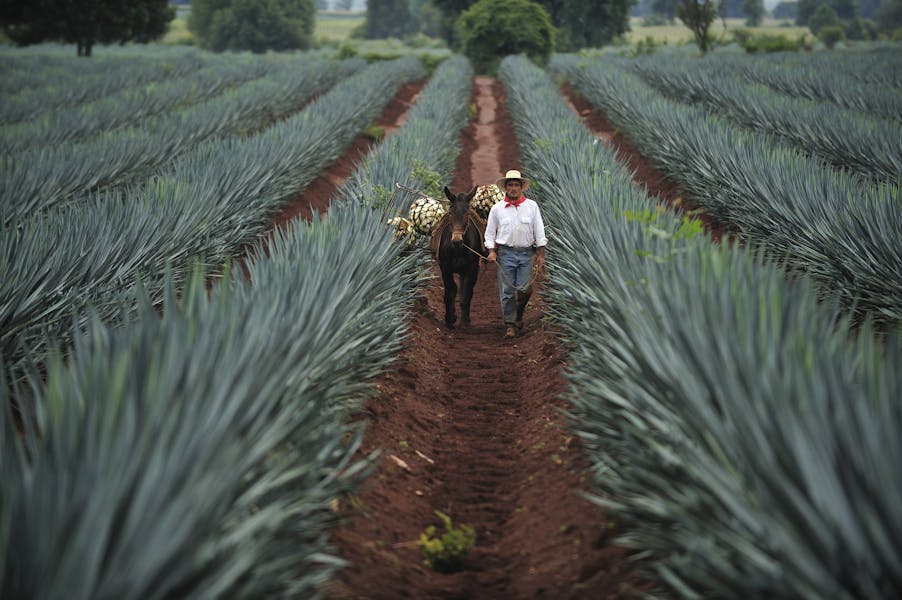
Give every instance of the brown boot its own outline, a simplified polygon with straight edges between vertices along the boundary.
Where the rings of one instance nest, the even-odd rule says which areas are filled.
[[[515,326],[511,325],[510,325],[506,327],[505,338],[512,338],[516,337],[517,333]]]

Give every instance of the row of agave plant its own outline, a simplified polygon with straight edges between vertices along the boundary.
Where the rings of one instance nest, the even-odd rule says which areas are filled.
[[[128,86],[102,98],[72,105],[56,106],[55,97],[62,90],[54,89],[45,90],[41,100],[48,101],[49,108],[38,108],[33,118],[13,124],[0,126],[0,151],[8,153],[35,147],[87,138],[98,133],[135,125],[155,116],[209,100],[243,84],[262,77],[286,61],[277,59],[279,54],[230,57],[213,56],[203,67],[183,77],[170,77],[161,81]],[[37,73],[43,77],[51,79],[47,74]]]
[[[424,76],[423,66],[413,57],[372,65],[340,82],[302,111],[257,134],[210,141],[181,156],[141,185],[90,196],[86,201],[52,211],[0,229],[0,307],[2,357],[7,367],[18,371],[27,356],[39,359],[49,340],[67,338],[74,315],[90,303],[104,322],[121,320],[122,294],[128,294],[138,280],[142,281],[152,299],[160,299],[165,271],[171,267],[176,283],[182,282],[194,262],[215,268],[266,231],[276,208],[314,180],[390,101],[403,82]]]
[[[744,65],[742,69],[771,71],[773,65],[783,68],[792,75],[782,78],[782,85],[789,86],[790,79],[797,79],[794,90],[800,86],[813,92],[818,88],[824,97],[833,97],[835,93],[828,93],[821,85],[835,83],[839,89],[849,87],[849,82],[859,85],[875,85],[884,88],[902,88],[902,74],[896,66],[902,56],[902,51],[896,43],[890,42],[864,46],[838,53],[826,52],[798,53],[794,52],[767,54],[752,61],[742,61]],[[874,92],[873,88],[864,88],[866,92]],[[864,98],[859,98],[860,103],[866,102]],[[821,84],[814,83],[820,78]],[[850,97],[856,92],[849,92]]]
[[[902,78],[894,78],[894,65],[902,58],[898,49],[893,50],[883,51],[838,53],[825,57],[816,52],[791,58],[785,54],[781,60],[769,60],[763,57],[751,60],[747,56],[731,54],[709,54],[703,61],[707,68],[719,74],[734,74],[747,81],[761,84],[792,97],[828,102],[837,106],[865,113],[875,117],[899,120],[902,116],[902,99],[898,92],[898,87],[902,86]]]
[[[787,96],[760,84],[751,84],[732,73],[719,72],[707,63],[687,57],[677,60],[661,54],[624,65],[634,68],[646,82],[672,99],[702,105],[710,111],[724,116],[731,121],[753,130],[768,133],[807,154],[821,158],[837,167],[858,174],[867,180],[888,181],[897,184],[902,181],[902,122],[896,119],[902,117],[902,109],[896,118],[883,118],[840,107],[832,103]]]
[[[41,45],[29,48],[0,48],[0,75],[0,92],[5,97],[0,107],[0,126],[35,118],[42,112],[55,107],[72,106],[101,99],[118,93],[125,89],[177,79],[197,71],[209,62],[209,55],[192,48],[169,48],[162,46],[145,46],[141,51],[141,60],[135,60],[135,50],[108,48],[90,61],[74,62],[70,53],[54,54],[47,49],[52,45]]]
[[[259,598],[265,596],[319,597],[341,560],[329,553],[328,532],[337,520],[330,506],[337,496],[359,483],[371,464],[355,459],[362,431],[348,418],[371,389],[371,381],[396,356],[420,273],[418,256],[393,243],[383,210],[364,201],[368,191],[402,181],[423,186],[423,178],[410,175],[410,163],[421,160],[423,172],[444,173],[452,169],[460,128],[466,123],[471,71],[468,61],[455,57],[444,62],[421,93],[404,126],[360,166],[325,215],[276,232],[266,251],[259,247],[247,264],[249,278],[233,272],[208,291],[203,271],[193,271],[183,288],[168,278],[162,308],[140,293],[137,319],[115,328],[94,317],[76,336],[69,360],[54,357],[47,363],[45,379],[31,378],[34,407],[18,425],[7,410],[0,431],[0,566],[0,594],[4,597],[76,598],[191,597]]]
[[[116,129],[113,118],[98,117],[105,129],[101,134],[52,146],[41,146],[0,155],[0,196],[5,199],[0,216],[4,224],[17,223],[31,215],[74,203],[83,202],[89,193],[137,184],[157,173],[181,155],[193,151],[204,144],[235,136],[252,134],[271,125],[273,121],[295,114],[312,98],[324,92],[362,68],[362,60],[334,62],[313,54],[289,61],[262,77],[206,101],[145,120],[130,127]],[[248,69],[254,70],[253,63],[248,63]]]
[[[573,82],[576,90],[602,111],[647,158],[713,217],[736,227],[742,239],[762,246],[785,261],[788,267],[808,274],[818,281],[822,296],[829,302],[837,298],[860,316],[870,316],[884,328],[893,329],[902,325],[902,198],[898,184],[871,184],[778,143],[770,136],[745,130],[696,106],[687,106],[663,97],[630,72],[597,60],[584,67],[564,56],[553,68]]]
[[[570,346],[567,372],[574,428],[584,441],[590,458],[597,502],[609,509],[622,544],[634,550],[637,563],[654,586],[650,593],[685,597],[884,598],[902,594],[902,505],[896,501],[902,488],[902,374],[898,371],[902,350],[898,334],[879,342],[867,321],[856,330],[833,302],[818,302],[812,282],[804,276],[791,277],[753,245],[717,245],[683,216],[658,206],[631,182],[631,173],[615,161],[614,152],[585,129],[547,74],[521,57],[508,57],[499,68],[525,164],[537,182],[536,194],[556,235],[550,236],[548,298],[552,315]]]

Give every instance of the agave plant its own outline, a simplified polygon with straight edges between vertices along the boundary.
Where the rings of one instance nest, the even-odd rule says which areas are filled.
[[[741,246],[719,247],[703,235],[684,235],[681,216],[659,209],[630,182],[630,173],[584,129],[543,73],[524,58],[506,58],[499,70],[526,165],[534,175],[547,221],[566,233],[548,244],[549,302],[571,350],[567,360],[574,428],[581,434],[593,463],[596,501],[609,508],[621,534],[619,542],[637,551],[635,558],[663,594],[685,597],[893,597],[902,589],[898,566],[902,552],[896,493],[902,483],[897,465],[902,447],[895,441],[902,429],[902,412],[896,399],[902,391],[897,365],[902,353],[897,335],[880,340],[866,324],[855,333],[834,303],[818,303],[813,281],[802,276],[789,279],[765,252]]]
[[[620,127],[640,150],[716,218],[735,224],[746,241],[764,246],[791,269],[807,273],[819,281],[821,294],[829,300],[838,298],[848,308],[876,320],[890,330],[902,321],[902,271],[902,247],[896,242],[902,235],[902,212],[898,200],[900,193],[898,185],[871,185],[775,143],[771,137],[742,131],[696,107],[687,107],[665,99],[629,73],[594,62],[585,69],[570,70],[583,94],[603,109],[609,119]]]

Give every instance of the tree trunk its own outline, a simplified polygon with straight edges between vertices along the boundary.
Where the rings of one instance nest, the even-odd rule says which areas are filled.
[[[76,42],[77,46],[77,56],[82,57],[91,57],[93,43],[90,39],[83,39]]]

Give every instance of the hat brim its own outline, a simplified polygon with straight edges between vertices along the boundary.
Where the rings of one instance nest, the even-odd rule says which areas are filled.
[[[522,191],[526,191],[530,185],[530,179],[523,177],[518,178],[514,177],[509,178],[503,177],[494,182],[496,186],[503,191],[505,188],[507,182],[512,179],[516,179],[520,181],[522,186]]]

